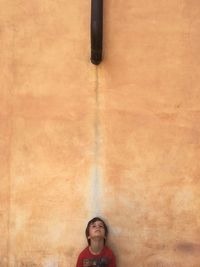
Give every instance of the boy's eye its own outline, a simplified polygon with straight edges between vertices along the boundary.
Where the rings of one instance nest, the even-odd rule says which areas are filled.
[[[99,228],[104,228],[104,226],[102,225],[92,225],[92,228],[101,227]]]

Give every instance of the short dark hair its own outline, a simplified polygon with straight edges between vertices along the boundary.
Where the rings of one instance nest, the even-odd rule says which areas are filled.
[[[90,245],[91,241],[88,237],[89,235],[89,229],[90,225],[96,222],[97,221],[101,221],[103,224],[105,231],[105,237],[107,237],[108,233],[108,228],[106,224],[102,219],[98,217],[95,217],[89,221],[86,228],[85,232],[88,243]],[[104,244],[106,243],[106,239],[104,237]]]

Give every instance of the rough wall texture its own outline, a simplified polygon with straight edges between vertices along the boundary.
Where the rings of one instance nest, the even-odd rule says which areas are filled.
[[[200,200],[199,191],[200,128],[199,123],[200,87],[200,2],[196,0],[126,0],[104,1],[105,12],[104,29],[104,62],[97,68],[90,63],[89,31],[90,9],[90,1],[75,0],[71,1],[26,0],[0,1],[0,11],[0,79],[1,83],[0,100],[0,235],[0,266],[34,267],[38,266],[51,267],[63,266],[68,267],[75,266],[76,258],[81,249],[86,245],[84,234],[85,225],[92,216],[99,215],[107,219],[110,230],[110,238],[109,243],[116,253],[118,266],[153,267],[200,267]]]

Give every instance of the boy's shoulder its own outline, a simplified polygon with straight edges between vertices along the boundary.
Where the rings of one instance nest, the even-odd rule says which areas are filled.
[[[103,251],[104,253],[112,255],[113,253],[112,249],[107,246],[104,246],[102,253]]]
[[[84,257],[90,254],[89,247],[87,246],[86,248],[82,250],[79,256],[82,257]]]

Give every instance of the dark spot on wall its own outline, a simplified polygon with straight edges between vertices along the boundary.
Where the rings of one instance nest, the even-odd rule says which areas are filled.
[[[196,243],[188,242],[180,242],[182,243],[178,243],[175,248],[175,250],[177,250],[184,253],[200,253],[200,244]]]
[[[65,252],[66,257],[69,257],[73,255],[75,251],[75,249],[76,248],[72,247],[67,250]]]

